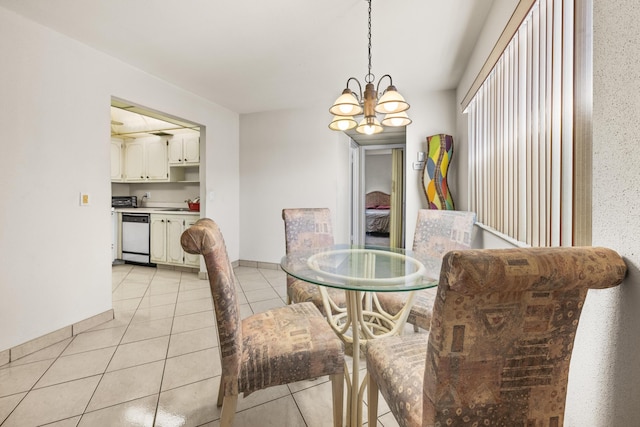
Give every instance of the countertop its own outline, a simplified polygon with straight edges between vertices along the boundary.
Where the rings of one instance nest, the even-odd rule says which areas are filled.
[[[200,211],[183,211],[167,210],[173,208],[167,207],[147,207],[145,208],[115,208],[115,212],[124,213],[138,213],[159,214],[182,215],[195,215],[200,216]]]

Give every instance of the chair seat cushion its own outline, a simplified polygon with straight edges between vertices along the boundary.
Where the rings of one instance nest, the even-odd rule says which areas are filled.
[[[289,305],[253,315],[242,320],[243,350],[239,381],[239,391],[244,392],[245,396],[254,391],[276,385],[281,385],[312,378],[344,372],[343,358],[344,354],[344,345],[317,308],[311,302]]]
[[[323,300],[318,285],[308,282],[296,279],[291,282],[288,287],[289,298],[293,303],[312,302],[323,314],[324,312]],[[326,287],[329,296],[337,306],[342,308],[346,307],[346,302],[345,293],[343,290]]]
[[[432,315],[434,303],[437,292],[437,287],[417,291],[413,306],[407,319],[407,323],[412,324],[426,330],[430,329]],[[397,313],[405,306],[408,295],[408,292],[377,293],[377,297],[383,309],[394,316]]]
[[[368,341],[366,349],[367,367],[369,373],[377,383],[380,391],[398,422],[402,426],[422,426],[423,392],[423,380],[425,368],[425,357],[429,333],[416,333],[406,336],[394,336]]]

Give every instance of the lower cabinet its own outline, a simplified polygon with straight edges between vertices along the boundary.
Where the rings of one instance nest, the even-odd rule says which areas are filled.
[[[197,221],[199,217],[195,215],[182,215],[150,214],[150,237],[151,263],[178,265],[194,267],[200,267],[200,261],[199,255],[194,255],[184,252],[181,246],[180,238],[183,231]]]

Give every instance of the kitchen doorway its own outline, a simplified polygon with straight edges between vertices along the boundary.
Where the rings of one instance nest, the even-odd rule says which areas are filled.
[[[132,198],[136,213],[149,212],[163,208],[189,209],[189,203],[197,200],[200,205],[200,213],[205,211],[205,149],[206,131],[205,127],[193,122],[121,99],[112,97],[110,106],[111,180],[111,197]],[[112,263],[119,263],[123,258],[122,217],[112,206]],[[136,167],[149,168],[144,173],[132,172]],[[175,158],[174,147],[180,147],[183,151]],[[132,160],[136,156],[140,162]]]

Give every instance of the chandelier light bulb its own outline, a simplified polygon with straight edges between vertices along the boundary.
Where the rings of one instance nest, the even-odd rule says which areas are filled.
[[[353,107],[350,105],[346,105],[344,104],[339,106],[340,110],[343,114],[344,115],[353,115]]]
[[[403,124],[404,120],[404,119],[396,117],[395,117],[391,119],[392,125],[393,126],[400,126]]]
[[[398,102],[389,102],[383,106],[383,107],[386,112],[391,112],[397,109],[398,107]]]

